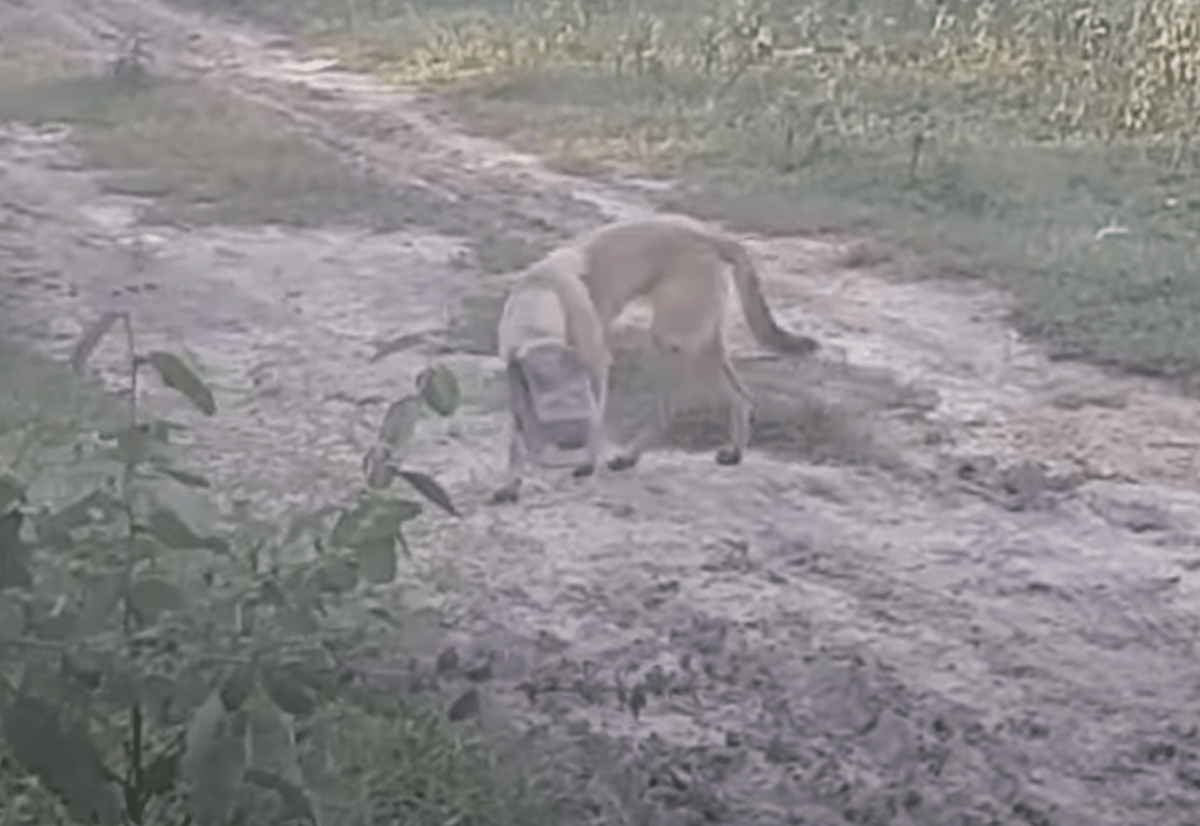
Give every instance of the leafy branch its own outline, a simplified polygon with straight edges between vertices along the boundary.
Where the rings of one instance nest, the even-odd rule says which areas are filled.
[[[297,727],[315,725],[324,704],[344,698],[355,673],[337,656],[339,632],[328,625],[333,605],[365,584],[392,584],[398,575],[397,549],[408,550],[402,527],[422,514],[421,502],[387,492],[397,478],[451,517],[459,515],[447,491],[429,474],[401,465],[423,408],[451,417],[461,396],[453,372],[434,364],[417,376],[415,391],[388,408],[376,445],[363,460],[367,483],[350,502],[293,518],[282,530],[244,510],[232,534],[205,521],[202,494],[213,485],[201,475],[176,466],[170,438],[180,425],[141,416],[139,397],[146,367],[205,417],[217,414],[216,398],[206,384],[181,358],[163,351],[140,353],[129,313],[106,313],[84,332],[70,359],[72,369],[81,374],[101,342],[120,323],[127,352],[128,408],[123,424],[113,432],[80,433],[77,453],[111,472],[86,494],[57,509],[34,505],[15,469],[0,476],[0,650],[4,664],[20,663],[19,669],[0,668],[1,747],[59,801],[73,822],[95,824],[173,822],[211,826],[270,818],[315,823],[318,817],[297,750]],[[96,738],[96,729],[108,732],[105,750]]]

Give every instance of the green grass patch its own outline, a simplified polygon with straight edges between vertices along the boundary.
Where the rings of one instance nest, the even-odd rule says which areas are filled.
[[[667,202],[671,207],[762,231],[831,231],[868,233],[930,250],[947,246],[979,261],[964,271],[990,274],[1019,297],[1022,328],[1045,338],[1055,350],[1158,375],[1187,376],[1200,369],[1200,335],[1193,320],[1200,297],[1200,277],[1189,264],[1197,247],[1200,203],[1193,195],[1200,159],[1190,143],[1200,117],[1195,90],[1200,71],[1200,6],[1115,0],[1090,4],[964,1],[939,5],[832,0],[809,4],[728,0],[684,4],[675,0],[577,0],[545,4],[461,0],[450,5],[427,2],[323,3],[313,1],[305,30],[313,42],[338,45],[349,63],[399,83],[436,87],[450,94],[473,126],[577,171],[629,168],[681,178],[692,186]],[[1110,224],[1126,229],[1125,234],[1105,234]]]
[[[100,186],[111,192],[155,199],[145,219],[152,221],[240,225],[279,224],[304,227],[353,221],[388,227],[404,223],[430,204],[413,204],[409,211],[390,207],[387,190],[350,173],[336,158],[306,143],[280,117],[184,82],[156,81],[132,88],[101,74],[74,74],[40,79],[6,88],[0,98],[0,120],[40,124],[61,122],[72,126],[89,163],[106,172]]]
[[[150,224],[253,226],[280,225],[302,228],[329,226],[366,226],[381,232],[416,229],[469,238],[473,264],[489,272],[508,272],[531,262],[560,239],[533,222],[496,221],[505,193],[474,193],[471,199],[458,199],[424,186],[386,182],[351,170],[336,154],[310,141],[286,117],[197,84],[148,76],[143,84],[120,82],[104,72],[72,63],[61,57],[43,72],[29,74],[0,59],[0,121],[37,125],[68,124],[83,154],[83,164],[98,171],[97,183],[103,192],[146,199],[141,219]],[[566,208],[594,209],[573,201]]]
[[[410,701],[390,692],[371,699],[364,707],[344,705],[327,711],[338,718],[336,725],[325,726],[328,733],[321,741],[319,759],[339,769],[325,793],[320,795],[327,822],[353,826],[371,826],[382,823],[403,823],[418,826],[460,823],[466,826],[521,826],[558,823],[552,789],[533,778],[524,765],[506,764],[478,736],[448,722],[430,703]],[[310,755],[314,774],[319,773],[314,754]]]

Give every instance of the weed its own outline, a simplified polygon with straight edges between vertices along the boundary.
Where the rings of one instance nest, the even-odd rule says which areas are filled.
[[[141,352],[128,315],[112,311],[97,319],[77,343],[71,366],[79,373],[103,337],[122,332],[129,351],[127,409],[54,364],[6,346],[0,361],[5,391],[0,403],[0,634],[0,784],[5,823],[380,823],[384,822],[490,824],[547,822],[546,798],[520,774],[502,773],[474,735],[457,725],[477,703],[454,702],[449,718],[426,701],[371,686],[376,674],[359,663],[364,646],[378,646],[394,631],[381,605],[364,605],[361,584],[394,582],[406,524],[422,513],[421,503],[388,492],[396,477],[447,514],[458,515],[446,491],[429,475],[404,467],[393,457],[412,439],[421,407],[451,417],[461,400],[457,380],[446,367],[434,364],[418,375],[415,390],[391,405],[365,463],[366,485],[352,501],[296,517],[282,525],[242,507],[223,528],[199,506],[210,481],[179,465],[171,437],[178,424],[142,418],[136,389],[152,374],[206,415],[217,415],[216,397],[184,360],[166,351]],[[31,482],[48,474],[59,482],[56,497]],[[37,379],[29,395],[9,381]]]

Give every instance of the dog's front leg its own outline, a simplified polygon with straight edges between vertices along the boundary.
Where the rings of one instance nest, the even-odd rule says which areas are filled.
[[[606,425],[606,417],[609,389],[609,378],[611,367],[611,358],[606,352],[601,364],[594,369],[592,383],[596,405],[589,436],[589,449],[594,462],[586,467],[577,468],[574,475],[578,477],[590,476],[594,471],[596,461],[603,461],[603,456],[609,449]]]
[[[518,429],[514,424],[511,431],[508,460],[505,476],[505,483],[497,490],[493,494],[490,500],[491,504],[502,504],[515,503],[519,498],[523,473],[526,467],[526,452],[524,444]]]

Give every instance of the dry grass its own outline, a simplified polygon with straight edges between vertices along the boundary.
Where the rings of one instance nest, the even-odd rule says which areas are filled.
[[[451,3],[335,0],[312,0],[307,18],[312,39],[338,45],[350,62],[400,83],[438,86],[452,92],[470,123],[576,170],[633,167],[678,175],[693,186],[675,194],[669,206],[769,231],[852,231],[900,242],[950,246],[992,266],[949,269],[998,272],[1023,301],[1019,321],[1064,354],[1078,354],[1148,372],[1188,375],[1200,368],[1200,278],[1192,269],[1200,202],[1189,195],[1196,177],[1197,78],[1200,67],[1200,4],[1194,0],[1095,0],[1085,3],[984,0],[928,2],[713,0],[685,3],[680,0],[563,0],[547,3],[459,0]],[[1130,229],[1122,235],[1101,232],[1110,223]]]

